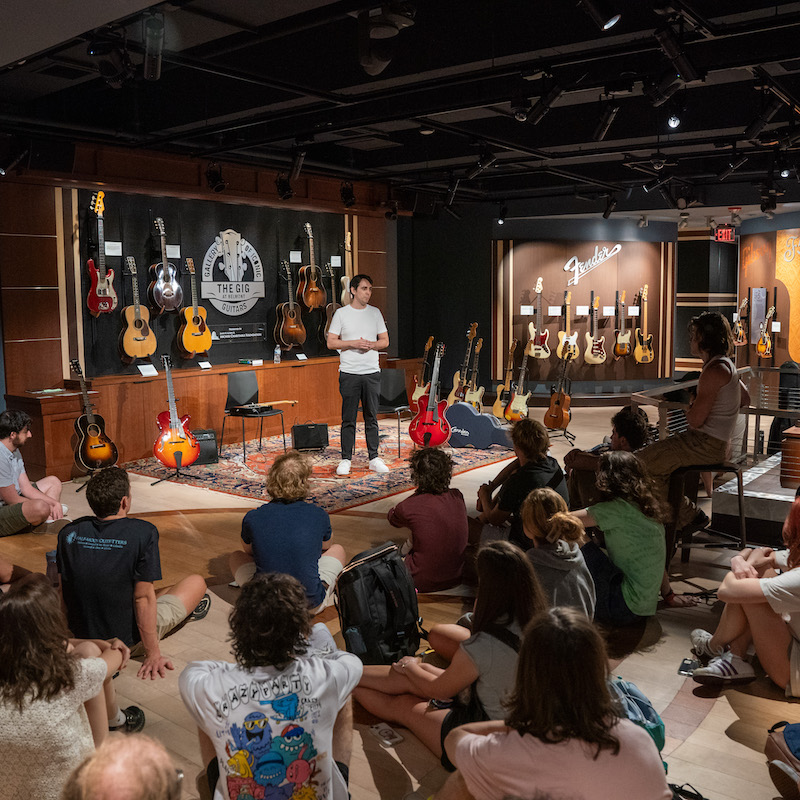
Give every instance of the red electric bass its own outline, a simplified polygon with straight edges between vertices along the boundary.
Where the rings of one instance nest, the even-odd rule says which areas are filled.
[[[189,466],[196,461],[200,453],[200,446],[189,427],[190,415],[178,417],[170,366],[170,360],[167,355],[163,355],[162,360],[167,380],[169,409],[157,415],[157,423],[161,432],[155,442],[153,448],[154,456],[166,467],[176,469]]]
[[[447,407],[447,400],[438,400],[440,362],[445,350],[444,344],[439,343],[436,350],[429,393],[421,397],[419,401],[419,412],[412,420],[409,427],[409,435],[415,444],[423,447],[430,446],[434,447],[446,444],[450,437],[451,429],[445,415]]]
[[[91,315],[97,317],[102,313],[109,313],[116,309],[118,302],[118,298],[113,286],[114,271],[105,267],[105,248],[103,215],[104,211],[104,192],[100,191],[92,197],[91,209],[97,216],[98,243],[97,256],[98,266],[96,267],[93,259],[88,259],[87,263],[91,284],[87,297],[87,305]]]

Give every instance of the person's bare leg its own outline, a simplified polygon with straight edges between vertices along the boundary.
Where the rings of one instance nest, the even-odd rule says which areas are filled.
[[[340,709],[335,722],[332,734],[332,749],[334,761],[341,763],[349,767],[352,753],[353,727],[353,720],[352,701],[349,697],[344,706]]]
[[[418,691],[404,675],[394,670],[391,666],[373,665],[366,665],[364,669],[358,687],[368,689],[389,695],[413,694],[418,696]],[[441,675],[442,670],[431,665],[425,665],[426,671]]]
[[[158,597],[168,594],[172,595],[178,598],[186,610],[187,615],[193,611],[207,591],[207,585],[205,579],[199,575],[193,574],[184,578],[174,585],[160,590],[156,593]]]
[[[85,701],[84,705],[90,726],[94,743],[97,748],[105,739],[108,733],[108,727],[109,717],[107,711],[107,704],[105,691],[106,687],[104,681],[103,691]],[[73,652],[81,658],[96,658],[101,656],[101,649],[92,641],[81,641],[74,646]],[[110,683],[110,678],[106,678],[107,682]]]
[[[52,475],[50,475],[36,481],[37,488],[49,497],[56,501],[60,502],[63,485],[60,479]]]
[[[768,675],[779,688],[784,689],[790,683],[791,675],[789,656],[789,648],[791,641],[791,634],[788,627],[781,617],[772,610],[767,602],[740,606],[746,618],[759,661]],[[742,651],[739,640],[731,644],[731,651],[743,658],[746,654],[747,644]]]
[[[229,564],[231,575],[235,578],[237,571],[246,564],[250,563],[254,563],[254,558],[250,555],[241,550],[233,551],[229,558]]]
[[[31,499],[25,498],[22,503],[22,513],[28,523],[34,527],[42,524],[50,517],[50,507],[45,501],[37,499]]]
[[[436,624],[431,628],[428,639],[430,645],[436,652],[436,653],[451,662],[461,643],[471,636],[472,632],[467,628],[463,626],[455,624]]]
[[[724,608],[716,630],[713,634],[710,643],[712,648],[723,648],[730,646],[733,653],[740,656],[746,653],[751,637],[747,619],[741,604],[727,603]]]
[[[434,795],[432,800],[474,800],[474,796],[469,792],[463,777],[459,771],[457,771],[449,775],[445,783]]]
[[[322,551],[322,555],[329,556],[335,558],[344,566],[347,562],[346,552],[342,546],[338,544],[334,544]]]

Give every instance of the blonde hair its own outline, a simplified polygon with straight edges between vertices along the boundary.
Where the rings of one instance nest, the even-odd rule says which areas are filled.
[[[521,507],[521,516],[524,529],[538,539],[543,539],[553,544],[562,539],[568,542],[578,542],[582,540],[584,533],[584,529],[580,522],[569,513],[567,504],[561,496],[551,488],[539,488],[531,491],[524,501]]]
[[[301,500],[308,496],[310,489],[310,484],[309,480],[312,473],[312,467],[309,461],[300,453],[296,450],[291,449],[277,457],[271,467],[266,478],[266,490],[273,499],[292,501]]]

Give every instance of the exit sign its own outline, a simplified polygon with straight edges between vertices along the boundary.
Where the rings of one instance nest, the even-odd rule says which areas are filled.
[[[718,242],[735,242],[735,228],[732,226],[718,226],[715,230],[715,240]]]

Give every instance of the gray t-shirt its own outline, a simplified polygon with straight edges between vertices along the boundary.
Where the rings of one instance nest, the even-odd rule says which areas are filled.
[[[0,487],[8,487],[13,485],[17,492],[20,493],[19,477],[24,471],[24,465],[19,449],[12,452],[4,445],[0,445]],[[0,505],[5,505],[4,501],[0,500]]]

